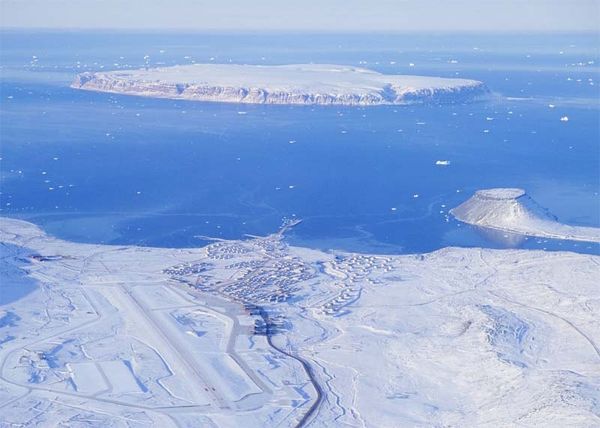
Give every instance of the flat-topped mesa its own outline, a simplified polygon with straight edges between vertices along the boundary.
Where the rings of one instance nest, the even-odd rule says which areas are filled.
[[[521,197],[526,197],[526,193],[524,189],[516,188],[494,188],[492,189],[484,189],[476,191],[474,197],[481,199],[500,200],[508,200],[517,199]]]
[[[159,68],[104,72],[84,73],[77,76],[70,86],[77,89],[161,98],[237,103],[269,104],[338,105],[394,105],[420,103],[453,103],[469,101],[489,93],[484,84],[474,80],[404,75],[386,75],[367,69],[348,66],[308,64],[271,66],[222,64],[195,64]]]
[[[555,217],[529,197],[523,189],[513,188],[480,189],[469,199],[449,212],[460,221],[480,227],[505,231],[518,234],[548,238],[593,242],[600,242],[600,228],[573,226],[559,223]]]

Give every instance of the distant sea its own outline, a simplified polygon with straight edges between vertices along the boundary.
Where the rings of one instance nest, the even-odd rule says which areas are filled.
[[[448,246],[519,247],[599,253],[597,245],[536,239],[517,240],[488,235],[448,217],[448,210],[464,201],[477,189],[491,187],[521,187],[565,223],[600,227],[599,195],[600,159],[600,42],[597,35],[391,34],[370,35],[332,34],[218,34],[3,31],[1,37],[0,115],[1,125],[0,215],[32,221],[60,238],[81,242],[169,247],[192,247],[206,244],[205,236],[233,239],[243,238],[245,234],[266,235],[277,230],[283,218],[297,217],[304,220],[287,236],[290,243],[316,248],[381,253],[425,252]],[[259,64],[328,63],[360,66],[387,73],[469,78],[484,81],[494,94],[490,100],[468,104],[356,107],[267,106],[202,103],[133,97],[80,91],[68,87],[79,72],[194,63]],[[436,165],[437,160],[448,160],[450,165]]]

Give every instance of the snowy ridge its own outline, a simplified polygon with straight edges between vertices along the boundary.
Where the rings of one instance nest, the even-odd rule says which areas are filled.
[[[450,211],[459,221],[482,227],[531,236],[591,242],[600,242],[600,228],[573,226],[559,223],[555,217],[529,197],[523,189],[511,188],[480,189],[467,201]]]
[[[276,66],[218,64],[194,64],[159,68],[109,72],[83,73],[76,77],[71,87],[79,89],[152,97],[201,101],[259,104],[377,105],[434,102],[460,102],[471,100],[488,92],[484,84],[474,80],[404,75],[386,75],[367,69],[347,66],[316,64],[282,65]]]

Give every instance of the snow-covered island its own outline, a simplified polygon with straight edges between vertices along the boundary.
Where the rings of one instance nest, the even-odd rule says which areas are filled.
[[[151,97],[202,101],[263,104],[374,105],[390,105],[432,102],[437,103],[448,103],[468,101],[488,93],[486,86],[480,81],[463,79],[405,75],[386,75],[368,69],[348,66],[317,64],[279,65],[275,66],[222,64],[196,64],[156,68],[82,73],[77,76],[70,87],[79,89]]]
[[[327,252],[289,246],[280,238],[289,224],[273,235],[233,241],[217,241],[203,248],[172,249],[73,243],[51,237],[33,224],[0,217],[0,401],[2,426],[227,427],[327,427],[336,426],[393,427],[566,426],[590,427],[600,425],[598,406],[600,386],[600,307],[598,299],[598,256],[564,252],[447,248],[428,254],[392,255]]]
[[[549,238],[600,243],[600,228],[567,225],[559,222],[555,217],[529,197],[523,189],[513,188],[496,188],[479,190],[469,199],[449,212],[460,221],[480,227],[499,230],[510,233]]]

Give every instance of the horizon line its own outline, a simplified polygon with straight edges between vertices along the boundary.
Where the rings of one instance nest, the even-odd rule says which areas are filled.
[[[525,35],[569,34],[596,35],[600,37],[600,28],[596,29],[556,30],[503,30],[467,29],[463,30],[451,29],[422,30],[418,29],[410,30],[381,29],[377,30],[361,29],[338,29],[334,30],[320,29],[296,29],[292,28],[280,29],[248,28],[244,29],[224,28],[206,28],[202,29],[192,28],[152,27],[65,27],[49,27],[7,26],[0,25],[0,31],[64,32],[84,31],[93,32],[117,31],[134,33],[153,32],[180,33],[215,34],[242,34],[246,35],[250,33],[257,34],[321,34],[328,35],[343,34],[347,35],[354,34],[400,35],[407,34],[435,35],[440,34],[474,34]]]

